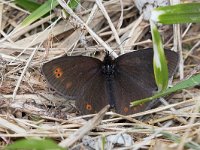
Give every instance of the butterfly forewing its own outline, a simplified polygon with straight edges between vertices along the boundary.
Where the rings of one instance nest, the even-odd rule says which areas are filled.
[[[46,78],[48,83],[58,92],[68,98],[74,98],[78,97],[83,94],[85,86],[93,77],[94,76],[99,72],[101,65],[102,62],[99,60],[94,58],[81,56],[65,56],[60,58],[50,61],[43,65],[42,70],[43,73]]]

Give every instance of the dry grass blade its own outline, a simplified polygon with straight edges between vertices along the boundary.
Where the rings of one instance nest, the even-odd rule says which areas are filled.
[[[180,150],[184,148],[184,144],[187,142],[187,138],[189,137],[191,131],[192,131],[191,127],[188,127],[185,132],[185,133],[182,138],[178,148],[178,150]],[[199,112],[200,102],[199,101],[200,97],[196,97],[195,100],[196,103],[194,113],[198,113]],[[189,125],[193,125],[195,121],[196,117],[196,115],[192,115],[189,122]]]
[[[62,0],[58,0],[58,1],[63,8],[73,17],[84,26],[87,30],[92,36],[95,40],[96,40],[115,57],[117,57],[117,54],[103,41],[95,32],[91,30],[89,26],[85,23],[72,11],[70,7],[67,7],[69,6],[65,3],[66,2]]]
[[[1,127],[5,127],[5,128],[15,132],[16,133],[21,134],[25,134],[26,132],[27,131],[22,128],[10,122],[9,122],[6,120],[2,118],[0,118],[0,125]]]
[[[26,64],[20,77],[18,80],[18,81],[15,88],[13,92],[13,101],[15,99],[17,92],[17,91],[19,87],[23,77],[26,71],[29,66],[29,65],[35,54],[37,50],[37,46],[34,51],[33,51]]]
[[[118,35],[117,31],[114,26],[105,8],[103,5],[101,0],[96,0],[96,2],[99,7],[107,20],[110,27],[116,40],[116,41],[120,48],[121,54],[124,54],[124,50],[121,44],[121,42]]]
[[[73,145],[76,141],[80,139],[87,133],[99,124],[102,120],[105,115],[105,114],[108,110],[110,106],[105,106],[95,117],[90,120],[82,127],[71,135],[70,136],[70,137],[60,142],[59,145],[62,147],[69,147]]]

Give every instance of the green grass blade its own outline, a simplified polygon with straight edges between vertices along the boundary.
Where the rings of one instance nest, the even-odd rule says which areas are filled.
[[[106,136],[102,135],[101,139],[102,141],[102,150],[105,150],[106,140]]]
[[[146,102],[150,101],[157,98],[168,95],[168,94],[173,93],[180,90],[195,86],[200,84],[200,74],[196,74],[198,75],[193,76],[186,80],[182,81],[178,83],[172,87],[158,93],[151,97],[146,98],[141,100],[137,100],[133,102],[131,102],[131,106],[134,106],[145,103]]]
[[[168,70],[166,58],[164,52],[163,46],[160,35],[156,26],[154,23],[155,22],[150,21],[152,37],[153,41],[153,47],[154,53],[153,62],[154,74],[156,83],[159,91],[165,90],[168,86]]]
[[[14,0],[15,4],[21,7],[30,12],[34,12],[33,11],[40,7],[40,4],[37,3],[33,1],[29,0],[15,0],[15,2]]]
[[[181,4],[169,6],[161,7],[157,8],[152,11],[151,18],[152,21],[164,24],[170,24],[187,23],[193,23],[200,22],[200,3],[188,3],[184,4]]]
[[[25,18],[21,24],[22,26],[26,26],[30,25],[30,24],[38,19],[47,13],[51,10],[55,8],[58,4],[57,0],[49,0],[47,1],[43,4],[31,14],[26,18]]]
[[[70,3],[69,1],[68,5],[71,9],[75,9],[78,5],[80,1],[81,0],[70,0]]]
[[[26,18],[24,20],[21,24],[22,28],[23,26],[27,26],[29,25],[46,14],[56,7],[57,5],[58,7],[59,2],[58,4],[57,0],[49,0],[47,1],[39,7],[39,8],[32,12],[32,14],[31,14]],[[68,4],[70,8],[75,9],[77,7],[80,0],[71,0]]]
[[[180,137],[176,135],[169,133],[165,132],[161,132],[161,133],[163,136],[164,137],[176,143],[180,143]],[[190,142],[187,142],[183,145],[186,147],[193,150],[200,150],[200,145],[192,141],[188,141]]]

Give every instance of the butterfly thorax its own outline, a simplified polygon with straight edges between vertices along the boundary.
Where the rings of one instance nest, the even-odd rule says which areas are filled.
[[[114,74],[114,67],[115,69],[112,58],[108,55],[106,55],[103,62],[102,68],[102,72],[105,76],[107,78],[111,78]]]

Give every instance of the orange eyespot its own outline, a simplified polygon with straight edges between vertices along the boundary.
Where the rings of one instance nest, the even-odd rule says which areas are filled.
[[[63,72],[61,68],[59,67],[55,69],[54,72],[56,78],[60,78],[63,74]]]
[[[86,104],[86,109],[90,111],[92,110],[92,105],[90,104]]]
[[[124,107],[124,112],[127,113],[129,109],[128,107]]]

